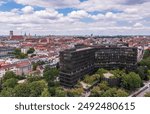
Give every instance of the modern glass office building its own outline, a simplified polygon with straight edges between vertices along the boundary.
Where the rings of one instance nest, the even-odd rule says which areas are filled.
[[[91,73],[99,68],[102,68],[110,70],[115,69],[124,69],[128,71],[132,71],[136,69],[137,65],[137,48],[133,47],[129,47],[124,45],[99,45],[99,46],[85,47],[79,48],[75,48],[67,50],[60,52],[60,82],[62,86],[69,87],[74,87],[77,82],[87,74]]]

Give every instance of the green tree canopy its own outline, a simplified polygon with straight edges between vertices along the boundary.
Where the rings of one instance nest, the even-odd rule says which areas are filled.
[[[109,88],[108,83],[105,81],[103,81],[98,85],[101,90],[104,91],[108,90]]]
[[[3,89],[5,87],[14,88],[17,84],[17,82],[18,80],[14,78],[9,78],[11,79],[7,79],[3,84]]]
[[[15,97],[29,97],[31,92],[30,87],[28,84],[29,83],[22,83],[24,84],[20,84],[16,86],[15,85],[14,92]]]
[[[35,49],[34,48],[30,48],[27,52],[27,54],[31,54],[34,53]]]
[[[71,89],[67,91],[67,96],[72,97],[81,97],[81,95],[82,95],[84,91],[83,88],[73,88],[75,89]]]
[[[101,95],[101,97],[114,97],[116,93],[117,89],[115,88],[109,88],[108,90],[104,91],[103,92]]]
[[[17,48],[16,48],[14,52],[14,54],[16,58],[21,59],[27,58],[28,55],[23,53],[21,53],[21,49]]]
[[[51,96],[48,90],[48,88],[44,88],[44,89],[41,94],[41,97],[50,97]]]
[[[58,69],[54,68],[48,68],[46,67],[44,71],[44,75],[43,73],[44,78],[47,82],[52,81],[54,81],[58,75],[59,73]]]
[[[4,88],[3,89],[0,94],[1,97],[14,97],[14,89],[12,88],[6,88],[8,87]]]
[[[102,68],[101,69],[97,69],[99,70],[95,73],[98,74],[100,75],[100,78],[103,78],[103,74],[108,72],[109,71]]]
[[[49,87],[47,87],[47,83],[43,80],[39,81],[35,81],[29,84],[30,89],[31,91],[31,95],[29,96],[35,97],[40,96],[44,90],[44,89]]]
[[[88,75],[87,74],[84,78],[83,82],[84,82],[91,85],[95,82],[99,80],[100,79],[100,75],[99,74],[95,74],[90,76]]]
[[[12,71],[7,71],[3,77],[3,81],[6,81],[7,79],[16,78],[16,74]]]
[[[125,75],[122,79],[122,86],[127,89],[129,90],[133,90],[140,87],[142,83],[142,81],[139,75],[133,72],[128,73],[130,74]]]
[[[139,62],[138,64],[141,66],[147,66],[149,70],[150,68],[150,57],[145,59],[144,59]]]
[[[147,66],[150,70],[150,50],[145,50],[143,58],[143,60],[141,60],[138,64],[141,66],[145,66],[143,67]]]
[[[138,67],[136,72],[138,73],[142,80],[148,80],[148,68],[145,66],[140,66]]]
[[[55,75],[53,73],[52,75],[53,71],[51,69],[43,72],[45,73],[43,74],[45,79],[47,80],[45,81],[54,80],[55,79]]]
[[[144,54],[143,59],[149,58],[150,56],[150,50],[148,49],[149,50],[145,50]]]
[[[92,88],[94,89],[91,90],[91,92],[90,96],[93,97],[98,97],[102,94],[101,93],[100,87],[96,86]]]
[[[15,55],[19,55],[21,53],[21,49],[17,48],[16,48],[14,52]]]
[[[117,69],[115,70],[111,70],[110,73],[111,73],[115,76],[114,77],[118,78],[122,78],[125,74],[125,70],[121,70]]]
[[[101,95],[101,97],[127,97],[128,95],[129,94],[125,91],[121,89],[113,88],[109,88],[108,90],[104,91]]]
[[[115,94],[115,97],[126,97],[130,95],[126,92],[126,91],[122,89],[118,89]]]
[[[55,96],[58,97],[66,97],[67,96],[67,92],[62,88],[61,87],[57,87],[55,92]]]
[[[30,82],[38,81],[42,79],[43,78],[39,76],[29,75],[27,77],[27,81]]]

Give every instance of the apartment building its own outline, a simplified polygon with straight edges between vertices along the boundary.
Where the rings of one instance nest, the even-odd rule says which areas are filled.
[[[94,57],[95,52],[95,48],[89,47],[86,47],[82,48],[76,48],[67,50],[60,52],[60,81],[61,85],[68,87],[74,87],[74,86],[78,81],[79,80],[85,76],[83,75],[85,75],[94,71],[95,68],[94,67],[95,55]]]
[[[9,57],[7,58],[14,57],[13,51],[14,53],[15,48],[11,47],[0,47],[0,59],[5,58]]]
[[[67,50],[60,52],[60,83],[62,86],[69,87],[74,87],[77,82],[87,74],[91,73],[99,68],[104,68],[109,70],[116,69],[124,69],[128,71],[132,71],[136,69],[137,65],[137,48],[133,47],[129,47],[126,45],[120,45],[116,44],[118,45],[103,45],[88,47],[83,47],[75,48],[68,50]]]

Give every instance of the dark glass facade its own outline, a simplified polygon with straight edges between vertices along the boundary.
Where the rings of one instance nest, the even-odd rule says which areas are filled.
[[[98,68],[102,68],[110,70],[115,69],[124,69],[128,71],[132,71],[136,69],[137,63],[137,48],[125,47],[102,47],[100,48],[96,48],[95,57],[95,67]]]
[[[95,70],[99,68],[104,68],[109,70],[114,69],[124,69],[128,71],[132,71],[136,69],[137,65],[137,48],[125,46],[94,46],[92,47],[85,47],[78,49],[73,49],[67,50],[60,52],[60,83],[62,86],[69,87],[74,87],[74,86],[77,82],[79,80],[85,75],[91,73]]]
[[[60,81],[61,85],[68,87],[74,87],[74,86],[77,82],[79,80],[85,75],[94,71],[95,69],[94,65],[95,59],[95,48],[89,47],[84,48],[76,49],[66,50],[62,52],[60,52]]]

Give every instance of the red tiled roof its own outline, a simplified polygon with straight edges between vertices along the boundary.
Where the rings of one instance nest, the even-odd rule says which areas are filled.
[[[41,42],[45,42],[49,41],[45,38],[44,38],[39,41]]]
[[[22,67],[27,66],[31,64],[29,61],[23,61],[18,63],[17,62],[16,67],[20,68],[18,67]]]
[[[0,66],[0,69],[8,69],[15,66],[15,64],[6,64],[2,66]]]
[[[14,35],[16,36],[12,36],[11,40],[23,40],[25,38],[21,35]]]
[[[40,40],[38,39],[33,38],[29,38],[24,40],[27,42],[38,42]]]
[[[32,44],[22,44],[22,47],[32,47],[34,45]]]

